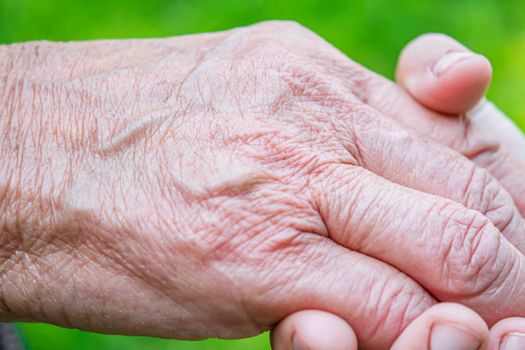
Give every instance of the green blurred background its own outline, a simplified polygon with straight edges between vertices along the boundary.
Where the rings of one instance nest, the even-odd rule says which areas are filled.
[[[488,95],[521,126],[525,128],[525,0],[428,0],[424,1],[350,0],[289,0],[92,0],[86,1],[64,0],[0,0],[0,44],[32,40],[86,40],[102,38],[158,37],[200,32],[221,30],[269,19],[293,19],[315,31],[356,60],[391,79],[399,51],[409,40],[424,32],[443,32],[453,36],[471,48],[487,56],[493,62],[495,77]],[[247,340],[231,341],[210,340],[202,342],[184,342],[132,337],[98,335],[43,325],[24,324],[19,327],[31,349],[253,349],[269,348],[267,335]]]

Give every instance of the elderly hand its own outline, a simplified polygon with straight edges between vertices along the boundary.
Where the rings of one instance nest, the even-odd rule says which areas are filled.
[[[438,300],[461,302],[478,312],[489,324],[511,315],[525,315],[523,218],[505,189],[485,170],[454,151],[404,127],[377,109],[391,85],[353,62],[311,32],[295,24],[271,22],[221,33],[156,40],[114,41],[63,44],[35,43],[0,47],[0,119],[1,143],[0,224],[2,228],[0,260],[0,320],[37,320],[95,331],[193,339],[208,337],[247,337],[267,329],[285,316],[302,309],[317,308],[339,315],[352,325],[365,347],[384,348],[390,345],[403,328]]]
[[[472,159],[485,167],[506,185],[518,203],[523,200],[525,192],[521,191],[519,178],[525,173],[525,137],[513,122],[483,97],[491,77],[491,67],[487,59],[470,51],[449,37],[431,34],[422,36],[407,46],[400,59],[398,70],[398,83],[406,88],[419,103],[426,105],[429,110],[419,106],[397,87],[391,86],[393,94],[384,97],[395,96],[391,105],[395,111],[414,110],[414,115],[407,119],[415,129],[428,130],[430,136],[441,142],[448,141],[469,156],[468,149],[484,140],[492,143],[493,148],[486,148],[482,154],[476,154]],[[473,312],[460,306],[442,304],[428,310],[417,318],[406,328],[395,342],[393,349],[445,348],[450,349],[469,348],[476,349],[480,347],[492,350],[516,350],[525,348],[525,318],[510,318],[499,321],[489,332],[483,321]],[[278,324],[272,335],[273,349],[280,350],[296,348],[319,349],[358,349],[358,344],[351,326],[337,316],[314,310],[304,310],[290,316]],[[434,326],[452,323],[455,327],[466,331],[460,336],[441,338],[439,332],[433,332]],[[464,116],[468,118],[452,120],[450,116],[433,113],[429,109]],[[447,61],[447,70],[441,74],[436,74],[436,67],[441,66]],[[400,112],[397,117],[404,122],[404,115]],[[458,139],[451,139],[450,135],[457,135]],[[417,116],[425,120],[416,120]]]

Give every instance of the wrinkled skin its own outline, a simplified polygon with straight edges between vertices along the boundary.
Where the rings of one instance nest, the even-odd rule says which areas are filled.
[[[195,339],[207,337],[247,337],[267,329],[285,316],[305,308],[323,309],[350,321],[367,318],[354,329],[364,347],[386,348],[409,322],[438,300],[461,302],[478,312],[489,324],[508,316],[525,316],[524,220],[506,190],[487,172],[456,152],[405,128],[370,105],[385,93],[372,73],[354,63],[311,32],[295,24],[275,22],[220,33],[158,40],[116,41],[62,44],[36,43],[0,47],[1,172],[0,195],[1,252],[0,269],[0,320],[30,319],[101,332]],[[493,146],[482,142],[477,145],[480,155]]]
[[[523,187],[521,181],[525,172],[525,136],[507,116],[486,100],[484,96],[492,77],[491,63],[484,57],[471,51],[452,38],[441,34],[425,34],[412,41],[403,51],[398,62],[396,85],[379,76],[375,76],[390,93],[375,99],[377,108],[399,120],[407,126],[418,130],[439,142],[451,145],[491,172],[510,193],[519,207],[523,200]],[[505,349],[512,343],[517,350],[525,347],[525,318],[509,318],[501,320],[489,330],[484,322],[470,310],[458,305],[439,303],[427,310],[408,325],[397,338],[391,349],[417,349],[428,348],[434,334],[434,325],[446,323],[468,332],[464,338],[454,338],[463,345],[447,343],[446,349],[464,348],[466,340],[476,339],[485,344],[472,344],[472,348]],[[307,349],[357,349],[358,345],[352,326],[335,315],[316,310],[302,310],[286,317],[273,330],[271,336],[273,350],[291,350],[298,341]],[[488,138],[492,140],[493,147],[478,155],[471,152],[479,142]],[[436,70],[442,62],[455,62],[445,70]],[[450,342],[450,335],[442,334],[439,338]],[[440,111],[443,115],[432,111]]]

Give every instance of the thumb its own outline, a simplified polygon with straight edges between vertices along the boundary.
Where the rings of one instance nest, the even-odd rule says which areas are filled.
[[[322,350],[326,349],[337,350],[356,350],[358,349],[356,336],[351,326],[344,320],[333,314],[327,312],[315,310],[305,310],[294,313],[282,320],[272,332],[271,338],[272,350]]]
[[[485,349],[488,341],[489,331],[487,326],[480,316],[470,309],[460,304],[444,303],[440,303],[430,308],[423,313],[410,324],[402,333],[391,348],[393,350],[416,350],[420,349],[445,350],[470,350]]]
[[[474,53],[455,40],[443,34],[426,34],[417,38],[406,46],[400,57],[396,74],[396,81],[402,86],[423,105],[438,112],[455,115],[465,113],[477,104],[486,92],[492,77],[492,70],[490,62],[484,56]]]

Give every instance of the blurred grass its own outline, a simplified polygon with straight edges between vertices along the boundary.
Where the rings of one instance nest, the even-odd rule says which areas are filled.
[[[312,29],[356,60],[384,75],[392,77],[398,53],[409,40],[424,32],[443,32],[453,36],[473,49],[486,55],[494,65],[495,77],[489,96],[520,125],[525,128],[525,2],[521,0],[429,0],[425,1],[349,0],[266,0],[95,0],[85,1],[63,0],[0,0],[0,44],[39,39],[56,40],[83,40],[104,38],[157,37],[226,29],[268,19],[294,19]],[[266,335],[251,340],[190,342],[171,341],[142,338],[107,336],[62,329],[50,326],[25,324],[21,327],[32,349],[214,349],[263,349],[269,347]]]
[[[95,349],[100,350],[224,350],[237,349],[264,350],[269,348],[269,342],[267,334],[254,338],[239,340],[224,340],[212,339],[204,341],[180,341],[140,337],[118,336],[112,336],[65,329],[53,326],[40,324],[21,324],[19,327],[25,342],[30,350],[91,350]]]

